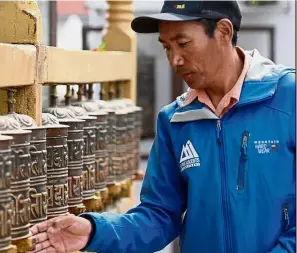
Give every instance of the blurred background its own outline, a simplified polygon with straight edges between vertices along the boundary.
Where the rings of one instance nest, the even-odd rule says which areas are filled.
[[[155,133],[155,126],[157,113],[163,106],[171,102],[186,89],[186,84],[172,72],[162,47],[157,40],[158,34],[151,34],[147,35],[137,34],[138,60],[137,83],[137,104],[143,108],[143,127],[141,151],[142,157],[141,169],[145,170],[147,158]],[[247,50],[258,49],[262,55],[266,56],[276,63],[295,67],[295,1],[258,1],[239,1],[243,17],[241,30],[239,34],[238,45]],[[76,1],[38,1],[43,19],[43,41],[45,45],[68,49],[76,49],[93,50],[102,44],[102,30],[105,25],[105,17],[108,6],[104,0],[78,0]],[[159,12],[163,1],[151,1],[133,0],[134,16]],[[48,87],[43,87],[43,108],[48,107],[50,94]],[[176,241],[160,252],[165,253],[177,253]],[[65,86],[58,86],[58,95],[62,99],[65,93]],[[135,199],[139,201],[140,182],[135,193]]]

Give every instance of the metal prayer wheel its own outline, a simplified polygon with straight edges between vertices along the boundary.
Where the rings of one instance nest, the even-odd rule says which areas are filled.
[[[141,107],[137,106],[134,107],[135,113],[135,119],[134,123],[135,129],[135,149],[134,147],[135,154],[135,158],[134,156],[135,161],[134,170],[135,168],[134,174],[137,173],[138,169],[139,169],[140,155],[140,143],[142,131],[142,115],[143,111]]]
[[[120,109],[119,109],[115,111],[116,124],[115,125],[115,150],[116,150],[115,154],[112,158],[113,164],[113,175],[116,179],[117,181],[121,181],[126,179],[127,178],[128,166],[128,154],[127,150],[128,144],[127,139],[128,141],[127,131],[128,127],[127,122],[127,115],[126,110]]]
[[[68,149],[68,180],[67,178],[68,186],[68,208],[70,213],[77,215],[86,211],[86,207],[83,205],[82,198],[82,183],[83,161],[83,131],[84,121],[76,119],[75,115],[69,108],[56,106],[56,97],[52,94],[52,107],[47,108],[43,110],[53,115],[57,121],[56,123],[65,125],[69,126],[68,131],[67,143]],[[70,98],[70,94],[66,94],[66,99],[69,100]],[[70,87],[67,87],[68,92],[70,93]]]
[[[107,113],[103,111],[98,111],[93,113],[89,113],[90,116],[95,116],[96,118],[95,127],[96,125],[95,158],[95,190],[96,190],[103,194],[102,192],[107,190],[106,186],[107,186],[106,180],[108,172],[108,155],[106,147],[107,147],[107,121],[108,113]]]
[[[16,247],[11,244],[11,229],[12,223],[11,216],[12,218],[11,201],[11,171],[12,167],[11,144],[13,137],[0,135],[0,194],[0,236],[0,252],[16,252]]]
[[[90,159],[84,155],[85,142],[84,133],[85,127],[88,131],[88,126],[85,125],[85,120],[78,119],[76,114],[83,115],[85,111],[81,112],[80,109],[83,110],[83,108],[78,108],[70,106],[69,103],[71,95],[70,92],[70,86],[67,85],[66,103],[66,107],[56,107],[56,97],[52,95],[53,102],[52,107],[45,109],[44,111],[51,113],[60,121],[58,122],[69,126],[68,131],[68,155],[69,159],[68,164],[68,178],[69,198],[68,203],[70,212],[76,214],[86,211],[99,210],[101,207],[101,203],[95,195],[94,175],[95,153],[93,156],[93,165],[90,165]],[[91,117],[86,120],[87,124],[92,120],[97,119]],[[84,202],[86,202],[87,208],[84,203]],[[89,169],[90,173],[87,172]]]
[[[46,138],[46,128],[41,127],[27,129],[32,131],[30,145],[31,164],[30,175],[30,197],[31,205],[30,220],[30,224],[33,225],[46,220],[47,218],[48,192],[47,194],[47,161]]]
[[[30,150],[31,164],[29,176],[30,176],[30,190],[29,194],[30,198],[30,225],[33,225],[39,222],[45,221],[47,218],[47,191],[46,187],[47,181],[47,168],[46,159],[47,155],[46,148],[46,129],[42,127],[38,127],[35,121],[30,117],[26,115],[22,114],[16,114],[14,111],[15,100],[13,96],[13,91],[9,90],[7,103],[8,103],[8,116],[18,121],[22,129],[29,130],[31,131],[30,146]]]
[[[96,130],[95,155],[95,186],[96,196],[100,196],[103,204],[105,203],[108,197],[108,192],[106,180],[108,172],[109,157],[107,151],[107,137],[108,139],[107,125],[108,113],[98,109],[98,106],[96,102],[92,101],[92,84],[90,84],[88,91],[88,99],[90,100],[85,101],[81,101],[81,90],[82,86],[79,87],[78,98],[80,99],[72,104],[73,107],[81,107],[84,109],[80,115],[76,110],[76,114],[79,118],[84,114],[94,117],[96,117],[96,124],[95,122]]]
[[[127,149],[127,158],[128,170],[128,174],[130,177],[134,174],[135,170],[135,127],[134,123],[135,119],[135,114],[134,110],[130,108],[126,108],[127,114],[127,145],[126,143]]]
[[[48,203],[48,208],[47,219],[59,216],[68,214],[68,148],[67,144],[68,130],[68,126],[62,125],[46,125],[47,130],[46,136],[47,164],[47,181]]]
[[[107,184],[112,184],[116,182],[116,179],[114,171],[113,158],[115,154],[116,148],[116,140],[115,136],[116,130],[116,121],[115,110],[110,108],[105,108],[104,111],[108,113],[107,126],[107,150],[109,158],[108,172],[107,179]]]
[[[86,207],[83,204],[82,194],[83,190],[82,186],[83,172],[83,147],[84,149],[83,131],[84,121],[76,119],[65,119],[58,122],[69,126],[68,131],[68,136],[67,140],[68,148],[68,181],[69,197],[68,202],[69,212],[77,215],[81,213],[86,211]]]
[[[30,155],[30,141],[31,131],[27,130],[22,130],[19,129],[15,130],[1,131],[1,134],[10,135],[13,139],[11,144],[12,156],[13,156],[12,163],[11,184],[12,208],[12,231],[11,229],[12,244],[15,244],[18,248],[18,252],[24,252],[32,248],[33,244],[29,230],[30,224],[30,198],[29,194],[30,188],[30,166],[31,162]]]
[[[83,133],[84,146],[83,151],[83,192],[82,194],[84,202],[88,203],[88,200],[92,200],[94,198],[95,192],[95,154],[96,132],[96,127],[95,125],[96,121],[96,117],[87,116],[83,116],[79,118],[85,120],[84,124]]]

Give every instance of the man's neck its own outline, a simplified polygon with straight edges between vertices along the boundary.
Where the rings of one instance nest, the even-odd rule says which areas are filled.
[[[231,55],[230,54],[225,56],[224,59],[226,59],[222,65],[220,70],[217,73],[217,81],[214,81],[212,87],[210,88],[205,89],[205,90],[213,104],[215,108],[217,107],[219,103],[226,94],[233,88],[237,81],[238,80],[243,68],[244,64],[244,60],[239,54],[236,48],[233,48]]]

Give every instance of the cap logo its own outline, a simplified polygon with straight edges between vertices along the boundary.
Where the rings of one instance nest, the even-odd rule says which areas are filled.
[[[180,5],[176,4],[172,6],[176,9],[185,9],[185,4]]]

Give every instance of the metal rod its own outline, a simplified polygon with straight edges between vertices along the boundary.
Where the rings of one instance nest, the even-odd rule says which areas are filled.
[[[70,85],[67,85],[66,93],[64,97],[65,97],[65,104],[66,106],[70,105],[71,94],[71,90]]]
[[[8,114],[12,114],[15,113],[15,105],[16,101],[14,97],[14,91],[10,90],[7,91],[8,100],[7,98],[8,110]]]

